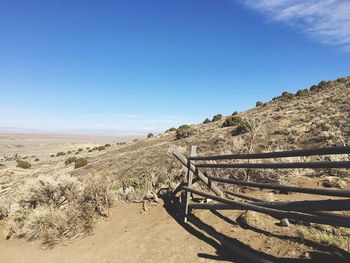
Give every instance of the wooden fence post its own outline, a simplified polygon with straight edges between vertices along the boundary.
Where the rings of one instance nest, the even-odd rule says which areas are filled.
[[[193,173],[190,168],[191,162],[194,163],[194,162],[188,159],[188,163],[187,166],[188,170],[187,175],[187,186],[191,188],[192,187]],[[184,223],[185,222],[187,222],[188,210],[189,210],[188,208],[190,201],[191,193],[187,191],[186,192],[185,209]],[[194,157],[196,156],[196,152],[197,146],[191,146],[190,151],[190,157]]]

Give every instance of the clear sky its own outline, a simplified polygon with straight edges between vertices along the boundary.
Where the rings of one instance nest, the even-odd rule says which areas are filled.
[[[283,0],[236,0],[94,0],[0,0],[0,127],[11,127],[50,130],[73,130],[78,129],[156,132],[185,123],[197,123],[217,113],[228,114],[253,107],[256,101],[267,101],[285,91],[293,92],[324,80],[334,79],[350,74],[350,1],[332,0],[317,1]]]

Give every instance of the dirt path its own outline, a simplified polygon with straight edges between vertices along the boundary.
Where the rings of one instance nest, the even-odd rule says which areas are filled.
[[[39,242],[27,242],[23,240],[8,240],[0,239],[0,262],[9,263],[33,262],[37,263],[58,262],[68,263],[73,262],[78,263],[101,262],[105,263],[124,262],[227,262],[243,263],[247,261],[237,254],[228,254],[228,250],[222,246],[220,236],[236,246],[260,256],[269,257],[274,262],[335,262],[350,262],[349,250],[336,250],[330,245],[317,243],[306,237],[300,239],[296,233],[301,226],[292,224],[288,227],[281,227],[276,224],[278,220],[265,215],[252,212],[247,213],[243,211],[226,211],[214,212],[199,210],[193,212],[190,223],[185,224],[175,219],[174,208],[171,204],[148,205],[145,212],[142,204],[118,204],[111,212],[111,217],[98,223],[94,234],[86,237],[80,237],[73,241],[67,241],[50,250],[41,249]],[[4,226],[0,224],[0,231],[3,231]]]
[[[200,258],[197,254],[203,252],[211,254],[215,254],[215,249],[205,242],[190,234],[168,214],[162,205],[149,207],[147,212],[144,211],[141,204],[120,204],[112,210],[110,219],[99,223],[93,235],[86,237],[77,239],[73,242],[58,246],[50,250],[45,250],[40,248],[38,242],[33,242],[29,243],[23,240],[0,240],[0,262],[8,263],[33,262],[39,263],[44,262],[73,262],[77,263],[82,262],[106,262],[165,262],[210,262],[211,260]]]

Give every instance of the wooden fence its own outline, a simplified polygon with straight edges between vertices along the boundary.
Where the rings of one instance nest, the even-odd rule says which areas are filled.
[[[350,216],[339,213],[335,213],[335,211],[350,211],[350,190],[343,190],[324,188],[310,188],[288,185],[284,185],[252,182],[241,180],[232,179],[224,177],[212,176],[202,172],[199,168],[204,169],[208,168],[225,170],[242,168],[247,169],[327,169],[350,168],[350,161],[330,161],[308,162],[271,162],[277,158],[316,156],[329,155],[350,154],[350,147],[332,147],[328,148],[261,153],[236,154],[205,156],[197,156],[196,150],[196,146],[191,146],[190,155],[187,157],[175,150],[173,154],[183,165],[187,167],[187,179],[179,185],[173,193],[174,198],[180,191],[181,193],[179,200],[185,223],[192,209],[197,209],[220,210],[224,209],[249,210],[269,215],[278,219],[286,218],[290,220],[323,224],[344,227],[350,227]],[[269,189],[287,192],[293,192],[317,195],[330,196],[339,198],[328,200],[308,200],[285,202],[270,202],[238,193],[221,189],[217,185],[217,183],[251,187],[262,189]],[[212,194],[193,188],[193,184],[202,181],[213,193]],[[194,202],[191,198],[192,193],[193,194],[216,201],[208,203],[202,203]],[[234,162],[228,163],[229,160],[248,160],[248,162]],[[265,159],[265,162],[250,162],[250,160]],[[232,196],[242,199],[242,201],[233,200]]]

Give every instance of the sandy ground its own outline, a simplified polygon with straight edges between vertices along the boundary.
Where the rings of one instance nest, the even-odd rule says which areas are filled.
[[[59,245],[53,249],[47,250],[42,249],[37,241],[28,243],[24,240],[9,240],[0,239],[0,261],[9,263],[32,262],[40,263],[53,262],[154,262],[209,262],[210,260],[198,257],[198,253],[204,252],[215,254],[215,249],[205,242],[188,233],[181,225],[176,223],[175,219],[169,215],[162,205],[154,206],[149,206],[145,212],[141,204],[120,204],[111,211],[111,218],[99,223],[93,235],[77,239],[71,242],[66,242],[62,245]]]
[[[79,148],[84,148],[107,144],[107,143],[111,144],[119,142],[125,142],[131,140],[136,137],[117,135],[89,135],[67,134],[53,134],[49,133],[45,134],[16,133],[2,132],[0,130],[0,156],[11,156],[17,153],[23,156],[27,155],[45,156],[50,155],[50,153],[56,153],[60,151],[76,150]]]
[[[335,253],[331,246],[319,244],[307,239],[303,240],[295,236],[295,229],[300,226],[281,227],[277,225],[278,221],[265,215],[255,214],[243,224],[241,218],[245,211],[226,211],[214,212],[197,210],[192,215],[189,223],[183,223],[172,204],[162,202],[158,205],[147,205],[145,210],[142,204],[130,204],[120,203],[111,210],[111,217],[98,223],[94,234],[84,237],[79,237],[72,241],[65,241],[52,249],[42,249],[39,242],[28,242],[16,239],[12,240],[0,239],[0,255],[1,262],[11,263],[32,262],[40,263],[53,262],[104,262],[108,263],[119,262],[228,262],[244,263],[248,261],[239,254],[230,252],[221,242],[222,237],[235,246],[255,254],[269,259],[273,262],[350,262],[350,256],[349,251],[342,251]],[[1,224],[0,231],[4,230],[4,223]]]

